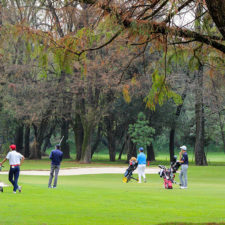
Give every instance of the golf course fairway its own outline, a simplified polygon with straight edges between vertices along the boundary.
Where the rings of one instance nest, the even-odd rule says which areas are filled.
[[[178,185],[174,184],[174,189],[170,190],[163,189],[163,180],[157,174],[153,175],[147,175],[147,183],[140,184],[133,182],[126,184],[121,182],[123,175],[114,174],[67,176],[60,176],[58,180],[58,187],[55,189],[47,189],[48,176],[21,176],[19,181],[23,188],[21,193],[13,194],[11,186],[4,188],[4,192],[0,194],[0,225],[45,225],[52,224],[74,225],[104,224],[122,225],[165,224],[197,224],[215,223],[220,224],[225,223],[225,174],[224,167],[220,166],[212,166],[204,167],[190,166],[188,173],[188,189],[184,190],[179,189]],[[6,175],[0,175],[0,180],[9,185]],[[179,181],[177,174],[176,180]]]

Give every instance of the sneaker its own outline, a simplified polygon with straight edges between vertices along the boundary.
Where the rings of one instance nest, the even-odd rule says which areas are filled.
[[[189,187],[184,187],[182,188],[187,189]]]
[[[14,194],[16,194],[16,191],[13,191]]]
[[[53,186],[53,188],[56,188],[56,186]]]
[[[18,186],[18,190],[21,194],[22,188],[21,186]]]
[[[48,188],[54,188],[52,186],[48,186]]]
[[[0,191],[3,192],[3,187],[0,187]]]
[[[180,189],[185,189],[185,187],[181,186],[180,185]]]
[[[145,184],[147,181],[145,177],[144,182]]]
[[[142,183],[140,181],[137,183]]]

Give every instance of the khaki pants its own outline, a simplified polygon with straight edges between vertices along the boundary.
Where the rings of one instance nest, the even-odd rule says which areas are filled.
[[[180,179],[180,185],[183,187],[187,187],[187,173],[188,165],[187,164],[183,164],[182,166],[181,164],[181,172],[179,177]]]
[[[146,165],[145,164],[142,164],[138,165],[138,170],[139,182],[141,182],[141,178],[143,175],[144,181],[146,179],[145,172]]]

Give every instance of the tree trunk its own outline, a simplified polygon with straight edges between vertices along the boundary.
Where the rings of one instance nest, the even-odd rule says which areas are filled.
[[[76,160],[79,161],[81,160],[82,146],[84,135],[83,127],[80,116],[79,114],[76,114],[74,125],[73,124],[74,137],[76,149]]]
[[[92,147],[91,156],[92,158],[93,156],[93,155],[95,152],[96,151],[101,139],[101,132],[102,128],[100,124],[99,124],[98,128],[97,135],[96,139]]]
[[[118,160],[122,160],[121,159],[125,146],[126,142],[124,142],[120,151],[119,155]]]
[[[195,105],[196,125],[196,131],[195,150],[195,164],[198,165],[207,165],[206,154],[205,156],[204,147],[204,116],[203,97],[203,66],[201,65],[200,64],[198,72],[196,74],[196,86],[195,101]]]
[[[31,153],[29,157],[31,159],[41,159],[41,148],[42,142],[36,138],[35,139],[31,146]]]
[[[42,149],[42,154],[44,155],[47,149],[48,148],[52,146],[51,143],[50,138],[52,137],[47,136],[44,141],[44,145]]]
[[[223,144],[224,152],[225,154],[225,139],[224,126],[222,118],[220,102],[218,96],[216,84],[212,76],[211,79],[213,90],[212,95],[214,96],[215,100],[215,105],[216,111],[218,115],[220,130]]]
[[[126,146],[128,150],[127,157],[127,162],[129,161],[131,157],[137,157],[136,145],[132,142],[130,137],[128,135],[127,139]]]
[[[82,147],[81,160],[82,163],[91,163],[91,142],[93,129],[93,125],[90,123],[91,124],[86,123],[84,125],[83,123],[84,131],[84,135]]]
[[[17,151],[23,154],[23,140],[24,130],[24,126],[25,125],[21,124],[16,128],[15,141],[15,143]]]
[[[206,0],[207,7],[212,18],[216,25],[223,37],[224,39],[225,37],[225,16],[224,11],[225,13],[225,7],[224,0]]]
[[[34,133],[35,139],[31,147],[30,152],[30,157],[28,158],[33,159],[41,159],[42,154],[41,153],[41,147],[44,139],[44,135],[46,131],[47,127],[47,123],[44,123],[44,120],[43,120],[39,127],[34,124],[33,123]]]
[[[155,161],[155,155],[153,145],[151,142],[150,146],[147,146],[147,161]]]
[[[70,158],[70,148],[68,143],[69,131],[69,121],[68,121],[63,118],[62,120],[61,131],[61,137],[64,137],[61,143],[61,149],[63,153],[63,158]]]
[[[115,136],[113,128],[113,125],[114,119],[112,114],[109,115],[109,116],[105,118],[105,122],[107,131],[108,147],[109,151],[110,161],[115,161],[116,156],[115,141]]]
[[[195,102],[195,106],[196,126],[196,130],[195,151],[195,164],[198,165],[207,165],[207,162],[204,150],[204,113],[203,92],[203,64],[202,64],[199,56],[198,55],[202,54],[200,50],[196,56],[198,60],[199,65],[198,70],[195,77],[196,79]],[[203,7],[202,2],[200,2],[197,7],[195,16],[196,16],[198,23],[196,23],[195,28],[199,33],[201,30],[201,20],[199,17],[202,13]]]
[[[180,115],[182,107],[183,107],[183,103],[179,105],[178,105],[176,110],[175,117],[173,121],[172,126],[170,132],[170,137],[169,148],[170,156],[170,160],[172,163],[174,156],[174,150],[175,144],[174,146],[175,135],[176,123]],[[181,99],[182,97],[182,101],[184,101],[186,97],[187,87],[187,83],[184,90],[184,92],[182,94]]]
[[[169,147],[170,157],[170,161],[172,161],[174,156],[174,148],[175,144],[174,146],[175,134],[175,127],[173,124],[170,131],[170,138]]]
[[[45,136],[44,145],[42,149],[42,153],[45,153],[47,149],[48,148],[52,146],[51,143],[51,141],[50,140],[53,133],[55,129],[56,125],[56,123],[53,123],[50,129],[48,134]]]
[[[224,125],[222,121],[222,116],[220,111],[219,110],[218,114],[220,126],[221,135],[223,143],[224,152],[225,154],[225,134],[223,130],[224,129]]]
[[[25,128],[25,133],[24,148],[24,154],[25,158],[29,158],[30,154],[30,127],[28,124]]]

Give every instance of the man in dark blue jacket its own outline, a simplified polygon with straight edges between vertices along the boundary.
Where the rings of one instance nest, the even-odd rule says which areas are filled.
[[[60,145],[56,145],[56,149],[51,151],[49,158],[50,158],[52,162],[51,163],[51,168],[49,181],[48,186],[48,188],[52,188],[52,181],[54,174],[55,171],[55,177],[54,181],[53,188],[56,188],[57,184],[58,175],[60,167],[60,164],[62,160],[63,154],[62,150],[61,152],[60,149]]]

